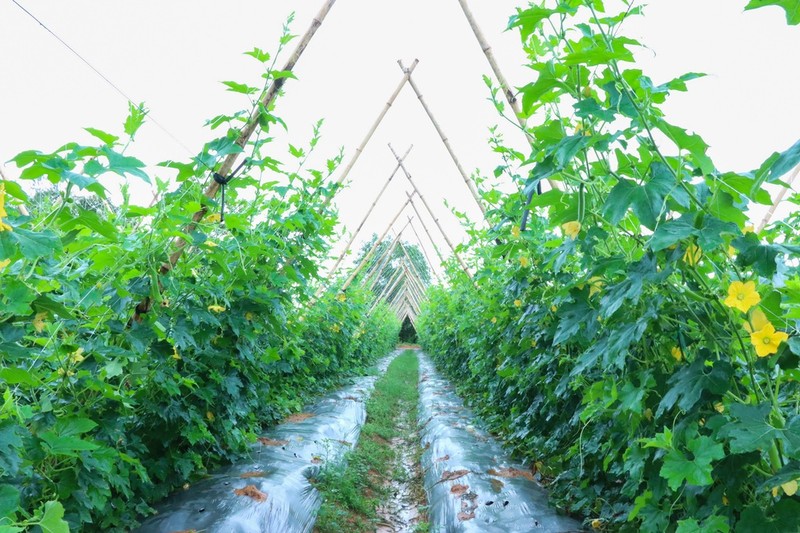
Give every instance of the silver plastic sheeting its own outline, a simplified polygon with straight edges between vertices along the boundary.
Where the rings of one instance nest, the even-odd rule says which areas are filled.
[[[420,403],[419,414],[421,443],[424,449],[422,460],[425,488],[429,502],[428,513],[432,532],[494,532],[501,533],[524,532],[557,533],[583,531],[579,522],[559,514],[547,503],[547,492],[535,482],[530,471],[511,462],[506,452],[488,433],[474,425],[473,413],[463,405],[450,384],[439,376],[430,360],[420,352]]]
[[[339,462],[356,443],[366,418],[365,403],[378,376],[355,378],[352,385],[326,396],[299,416],[292,418],[269,431],[252,447],[250,459],[217,470],[208,477],[170,496],[163,504],[156,506],[158,513],[145,521],[137,531],[141,533],[168,533],[191,530],[208,532],[243,533],[287,533],[311,531],[322,499],[308,479],[317,475],[322,464]],[[397,351],[378,363],[379,374],[383,374]]]

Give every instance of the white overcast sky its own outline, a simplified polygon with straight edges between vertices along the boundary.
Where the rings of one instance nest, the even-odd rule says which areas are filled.
[[[479,169],[487,176],[499,162],[486,144],[489,126],[499,123],[480,76],[491,72],[456,0],[338,0],[294,71],[300,80],[290,80],[276,112],[289,126],[287,141],[299,146],[308,141],[314,121],[325,118],[319,157],[332,156],[343,146],[348,160],[402,76],[396,60],[421,60],[413,76],[467,170]],[[212,134],[203,128],[204,119],[245,107],[244,96],[228,92],[219,82],[227,79],[259,85],[260,66],[242,53],[255,47],[274,51],[285,16],[296,11],[293,33],[303,34],[322,0],[217,1],[203,0],[88,1],[84,0],[18,0],[136,101],[144,101],[154,117],[196,154]],[[674,94],[665,108],[670,121],[704,135],[716,165],[723,170],[751,170],[776,150],[784,150],[800,138],[800,72],[796,56],[800,48],[800,28],[787,26],[778,7],[744,12],[745,0],[653,0],[625,32],[648,46],[638,54],[639,66],[658,83],[692,70],[710,75],[690,84],[690,92]],[[91,141],[82,128],[91,126],[119,134],[127,110],[125,100],[9,0],[0,0],[0,162],[25,149],[52,150],[68,140]],[[336,199],[344,225],[355,228],[395,164],[386,144],[390,141],[401,153],[411,144],[415,145],[406,164],[455,242],[465,235],[443,204],[445,197],[451,205],[475,217],[479,214],[459,175],[410,88],[406,86],[351,174],[351,186]],[[511,84],[519,87],[534,79],[525,66],[517,32],[504,31],[509,16],[523,3],[516,0],[471,0],[470,4]],[[187,160],[187,152],[151,123],[143,128],[129,152],[151,165],[168,159]],[[408,184],[398,175],[363,232],[364,238],[383,229],[404,199]],[[524,141],[519,133],[501,124],[509,142],[521,149]],[[8,163],[3,170],[13,179],[19,172]],[[288,154],[276,153],[275,158],[288,162]],[[151,196],[141,189],[142,202]]]

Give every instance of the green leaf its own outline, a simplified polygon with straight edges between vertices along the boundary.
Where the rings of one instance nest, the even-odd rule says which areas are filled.
[[[239,83],[232,81],[224,81],[221,83],[228,87],[227,91],[235,92],[248,95],[256,93],[259,89],[255,87],[249,86],[245,84]]]
[[[252,57],[263,63],[269,61],[271,57],[269,53],[259,48],[255,47],[251,51],[243,53]]]
[[[32,302],[31,307],[38,311],[47,311],[63,318],[74,318],[68,309],[62,304],[44,295],[40,295]]]
[[[638,186],[635,182],[621,178],[610,192],[603,207],[603,215],[613,225],[617,225],[625,215],[634,198],[635,192]]]
[[[85,130],[93,136],[100,140],[105,144],[109,146],[114,146],[119,139],[119,137],[98,129],[94,128],[86,127]]]
[[[687,448],[692,454],[691,459],[682,452],[676,449],[670,450],[665,457],[663,466],[660,471],[660,475],[667,480],[669,487],[673,490],[677,490],[685,480],[689,485],[706,486],[714,483],[711,474],[712,470],[711,461],[722,459],[725,455],[722,445],[714,442],[710,437],[700,436],[691,440],[687,444]]]
[[[148,111],[144,108],[144,104],[135,105],[131,102],[129,102],[129,114],[124,123],[124,132],[133,139],[136,133],[143,124]]]
[[[757,406],[734,404],[730,406],[730,414],[733,420],[720,429],[719,433],[721,437],[730,439],[730,448],[733,453],[745,453],[753,451],[765,451],[776,438],[782,440],[787,454],[794,455],[800,448],[800,416],[795,415],[785,427],[780,427],[770,421],[771,406],[765,403]]]
[[[658,122],[657,127],[668,137],[674,141],[678,148],[689,152],[694,157],[694,162],[704,174],[710,174],[714,172],[715,168],[712,161],[706,154],[708,146],[702,138],[696,134],[688,134],[686,130],[668,123],[662,120]]]
[[[528,37],[533,33],[542,21],[554,14],[559,12],[563,12],[563,8],[555,9],[549,9],[536,6],[532,6],[526,9],[517,9],[517,14],[510,17],[507,27],[508,30],[518,27],[520,28],[520,36],[523,41],[527,41]]]
[[[10,385],[23,384],[32,387],[40,386],[42,383],[40,379],[35,375],[24,369],[16,367],[8,367],[0,369],[0,379],[3,380]]]
[[[117,152],[109,147],[103,147],[100,152],[108,158],[109,163],[108,170],[122,176],[129,174],[137,177],[149,184],[151,181],[148,175],[142,169],[146,166],[143,162],[134,157],[126,156]]]
[[[716,396],[728,391],[729,381],[734,371],[728,362],[720,360],[713,361],[712,366],[707,366],[705,360],[699,358],[691,364],[683,367],[669,378],[668,383],[671,387],[663,397],[656,412],[656,416],[660,416],[664,412],[676,405],[683,411],[688,411],[699,401],[704,391],[708,391]]]
[[[768,181],[773,182],[775,181],[787,173],[800,163],[800,141],[797,141],[792,147],[781,153],[772,164],[769,169]]]
[[[100,446],[92,442],[76,437],[59,435],[53,432],[49,431],[40,434],[40,437],[44,444],[43,448],[45,452],[54,455],[60,455],[72,457],[78,457],[80,452],[91,451],[98,450]]]
[[[675,533],[730,533],[730,528],[727,518],[719,515],[713,515],[700,522],[695,519],[687,519],[679,521]]]
[[[60,502],[56,501],[49,501],[44,504],[44,513],[39,523],[39,525],[43,533],[69,533],[69,524],[63,519],[65,510]]]
[[[724,222],[710,215],[703,216],[703,224],[698,233],[698,243],[703,250],[710,250],[724,243],[725,242],[724,235],[740,235],[739,227],[735,224],[730,222]]]
[[[654,251],[659,251],[664,249],[693,235],[697,232],[692,222],[695,213],[686,213],[678,219],[668,221],[659,225],[651,238],[650,245]]]
[[[787,24],[792,25],[800,24],[800,0],[752,0],[745,6],[745,10],[751,10],[769,6],[777,6],[783,9],[786,15]]]
[[[60,225],[64,231],[70,231],[79,225],[86,227],[105,237],[110,240],[115,241],[118,237],[118,232],[116,226],[108,221],[101,219],[99,215],[94,211],[84,209],[79,207],[79,216],[71,218]]]
[[[68,181],[81,189],[86,189],[91,186],[97,184],[97,182],[94,178],[70,171],[66,170],[62,170],[60,174],[61,179]]]
[[[29,259],[36,259],[51,256],[56,252],[61,250],[61,243],[59,237],[51,230],[47,229],[40,232],[34,232],[18,228],[10,233],[10,237],[17,242],[23,255]]]
[[[2,484],[0,487],[0,518],[9,518],[13,519],[19,506],[20,494],[19,490],[14,486],[7,484]],[[0,522],[4,522],[1,519]]]

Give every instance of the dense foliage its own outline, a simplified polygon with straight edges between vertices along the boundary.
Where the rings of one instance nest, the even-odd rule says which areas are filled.
[[[241,456],[263,427],[300,408],[310,396],[361,370],[394,346],[401,324],[383,305],[371,309],[372,294],[355,288],[345,296],[330,291],[314,299],[318,266],[326,257],[337,219],[329,201],[336,189],[328,180],[341,156],[330,159],[323,170],[309,169],[306,162],[319,137],[319,123],[308,147],[290,146],[292,162],[286,166],[275,160],[268,129],[284,123],[269,111],[262,115],[262,133],[246,145],[248,164],[242,175],[227,185],[224,221],[220,221],[220,205],[202,196],[210,171],[223,156],[244,150],[234,142],[249,110],[209,120],[210,129],[223,132],[188,163],[166,162],[161,165],[177,172],[177,188],[158,178],[158,195],[148,208],[131,203],[127,179],[151,181],[144,163],[130,154],[131,141],[147,116],[142,106],[132,106],[121,137],[90,127],[95,144],[68,143],[52,152],[28,151],[14,158],[23,179],[49,186],[34,196],[14,180],[0,184],[0,434],[0,531],[13,533],[38,524],[46,531],[66,531],[67,525],[84,530],[127,530],[152,502],[218,464]],[[249,53],[264,66],[266,84],[289,73],[271,70],[269,53],[257,49]],[[182,258],[172,270],[162,269],[178,238],[189,243]],[[203,203],[213,212],[193,228],[189,223]],[[254,96],[259,89],[225,81],[231,90]],[[122,201],[114,202],[115,188],[121,187]]]
[[[531,145],[523,151],[506,146],[499,136],[491,141],[504,160],[495,175],[513,177],[522,192],[505,196],[494,190],[483,193],[490,205],[490,229],[472,228],[469,251],[476,269],[474,280],[454,275],[451,288],[433,290],[417,324],[422,344],[496,431],[551,482],[551,500],[565,511],[581,515],[595,529],[658,532],[797,531],[800,527],[800,501],[796,493],[800,476],[800,281],[797,209],[786,219],[755,231],[745,213],[750,204],[770,205],[783,175],[800,161],[800,143],[769,158],[752,172],[720,172],[708,157],[703,138],[667,121],[660,108],[670,92],[686,90],[686,83],[701,74],[688,74],[667,82],[653,81],[632,64],[638,42],[621,34],[625,20],[641,13],[641,7],[626,2],[621,11],[607,11],[599,0],[567,0],[534,4],[512,16],[509,26],[518,29],[536,79],[520,89]],[[556,186],[537,196],[534,191],[547,180]],[[502,95],[493,87],[494,104],[503,112]]]

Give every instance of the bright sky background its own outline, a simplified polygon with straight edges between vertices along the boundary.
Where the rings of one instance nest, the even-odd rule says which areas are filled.
[[[456,0],[406,0],[400,3],[381,0],[338,0],[294,71],[300,80],[289,82],[276,112],[290,127],[286,141],[304,146],[317,119],[326,119],[318,152],[321,161],[345,147],[346,162],[403,76],[395,60],[421,60],[413,76],[466,169],[489,174],[499,162],[486,143],[489,126],[499,123],[481,76],[491,72]],[[293,33],[302,34],[321,5],[321,0],[219,1],[201,0],[88,1],[18,0],[136,101],[144,101],[154,117],[195,154],[212,135],[203,126],[204,119],[246,107],[244,96],[224,91],[223,79],[259,85],[260,65],[242,53],[256,46],[273,52],[287,14],[296,11]],[[800,28],[787,26],[782,11],[774,7],[744,13],[745,0],[654,0],[626,32],[649,47],[639,53],[639,66],[659,84],[688,71],[705,72],[710,76],[690,83],[690,93],[674,95],[665,107],[669,121],[702,134],[711,147],[710,155],[721,170],[751,170],[776,150],[784,150],[800,138],[799,72],[795,55],[800,48]],[[124,99],[9,0],[0,0],[0,162],[25,149],[52,150],[69,140],[92,141],[82,129],[88,125],[119,134],[127,109]],[[455,242],[465,235],[443,201],[477,218],[478,210],[410,87],[405,87],[351,174],[351,186],[336,199],[345,226],[355,228],[395,164],[386,144],[390,141],[401,154],[411,144],[415,145],[406,165]],[[504,32],[508,18],[522,2],[515,0],[470,0],[470,4],[510,84],[520,87],[531,81],[516,32]],[[146,124],[129,153],[150,164],[169,159],[186,160],[190,154],[153,124]],[[360,236],[381,232],[405,198],[407,182],[398,174]],[[508,141],[520,149],[525,143],[520,133],[501,123]],[[13,178],[19,173],[13,165],[4,165],[4,173]],[[152,197],[145,188],[138,191],[144,204]],[[289,154],[276,153],[275,158],[289,163]],[[434,233],[441,250],[447,248],[443,240]]]

